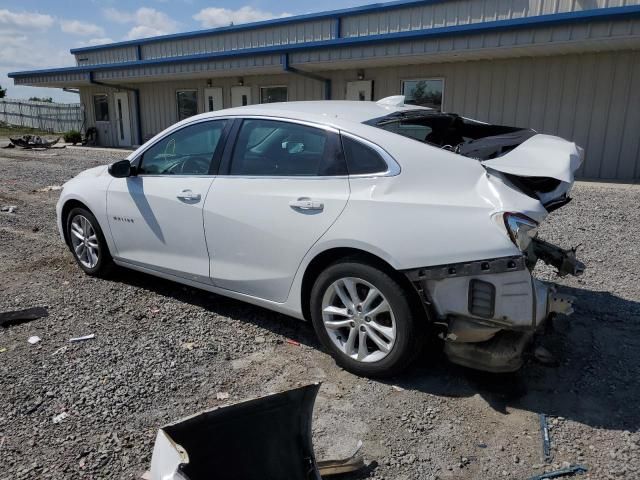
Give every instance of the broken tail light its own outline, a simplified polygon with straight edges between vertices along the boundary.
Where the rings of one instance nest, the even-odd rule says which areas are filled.
[[[532,219],[521,213],[505,212],[503,216],[505,226],[510,237],[514,244],[523,252],[527,250],[533,239],[537,234],[538,223]]]

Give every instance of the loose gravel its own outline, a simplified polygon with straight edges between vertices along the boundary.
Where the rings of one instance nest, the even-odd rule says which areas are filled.
[[[110,280],[97,280],[82,274],[57,234],[54,207],[59,192],[39,189],[62,183],[84,169],[123,158],[126,152],[79,148],[42,151],[0,150],[0,206],[16,205],[15,213],[0,213],[0,311],[47,306],[50,316],[0,331],[0,479],[137,479],[149,466],[155,434],[160,426],[203,409],[319,381],[323,383],[314,412],[314,442],[318,459],[347,455],[361,439],[368,468],[352,478],[401,479],[524,479],[543,471],[577,463],[588,466],[587,479],[640,478],[640,414],[637,407],[640,394],[640,284],[637,271],[640,264],[640,186],[585,183],[576,184],[573,202],[553,214],[541,230],[542,238],[566,246],[581,245],[578,252],[589,268],[583,277],[557,279],[549,268],[538,268],[541,278],[557,281],[578,299],[574,316],[557,318],[549,334],[537,340],[555,355],[557,363],[550,367],[531,360],[515,375],[486,375],[450,365],[438,352],[426,352],[412,371],[390,382],[361,379],[341,370],[320,348],[309,325],[259,308],[146,275],[122,271]],[[549,416],[553,460],[543,464],[538,420],[541,411]],[[95,333],[95,339],[70,344],[69,339]],[[36,334],[42,341],[31,346],[26,339]]]

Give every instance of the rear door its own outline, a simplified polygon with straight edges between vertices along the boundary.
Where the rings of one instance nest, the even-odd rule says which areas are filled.
[[[211,257],[211,275],[216,286],[249,295],[278,302],[285,302],[297,269],[308,250],[327,231],[343,210],[349,197],[349,184],[338,132],[332,129],[309,124],[263,118],[247,118],[241,121],[234,148],[226,152],[221,173],[213,184],[204,206],[205,233]]]
[[[203,206],[218,167],[229,122],[225,120],[212,120],[193,123],[169,134],[147,149],[137,161],[138,174],[128,178],[113,179],[107,193],[107,210],[110,229],[116,245],[118,258],[133,264],[196,281],[210,283],[208,251],[203,228]]]

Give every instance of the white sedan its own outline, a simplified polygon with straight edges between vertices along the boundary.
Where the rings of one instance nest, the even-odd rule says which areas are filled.
[[[311,320],[321,342],[343,368],[363,376],[396,375],[416,357],[428,333],[439,334],[450,361],[488,371],[512,371],[521,367],[523,351],[535,331],[552,312],[571,313],[571,298],[558,294],[553,286],[534,279],[530,273],[538,259],[557,267],[559,274],[580,274],[584,268],[572,250],[563,250],[537,238],[536,229],[549,212],[569,202],[574,173],[582,161],[582,150],[571,142],[527,129],[492,125],[404,103],[404,97],[390,97],[377,102],[318,101],[257,105],[202,114],[182,121],[161,132],[121,162],[87,170],[65,184],[56,209],[60,233],[82,269],[89,275],[104,276],[114,264],[252,303],[301,319]]]

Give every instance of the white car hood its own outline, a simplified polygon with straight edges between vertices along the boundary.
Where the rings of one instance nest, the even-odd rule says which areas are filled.
[[[102,175],[107,172],[108,166],[109,165],[103,165],[95,167],[83,171],[79,173],[76,177],[86,177],[90,176],[97,177]]]
[[[574,143],[555,136],[536,134],[508,153],[500,157],[481,162],[486,167],[504,173],[524,177],[548,177],[556,179],[571,185],[574,180],[574,173],[581,165],[583,158],[583,150]]]

